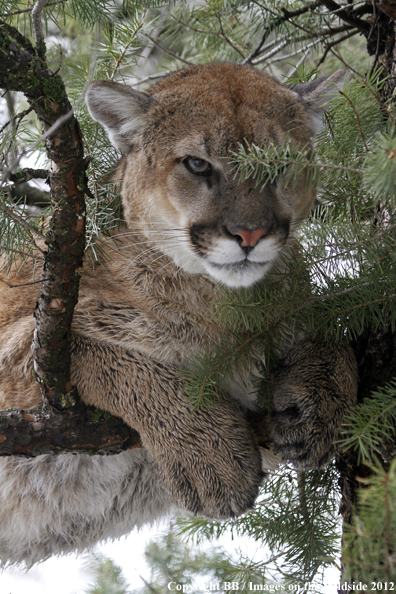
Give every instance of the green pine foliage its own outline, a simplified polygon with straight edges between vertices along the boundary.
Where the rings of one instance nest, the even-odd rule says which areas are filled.
[[[312,591],[321,592],[323,569],[337,565],[337,554],[341,529],[340,520],[337,514],[339,499],[335,468],[332,464],[323,471],[300,473],[286,467],[268,478],[262,489],[261,495],[253,511],[244,517],[220,523],[199,518],[178,518],[178,534],[193,537],[198,543],[206,539],[215,540],[227,533],[233,538],[240,536],[248,536],[260,547],[262,560],[253,563],[247,558],[242,557],[234,566],[233,579],[244,585],[247,592],[249,582],[264,583],[276,576],[286,585],[311,583]]]
[[[386,447],[395,436],[396,418],[396,381],[394,380],[381,389],[373,393],[371,398],[367,398],[362,404],[356,406],[347,419],[342,430],[342,445],[344,449],[348,449],[352,448],[358,451],[359,461],[363,461],[370,466],[374,460],[376,463],[383,453]]]
[[[122,569],[115,564],[111,559],[96,553],[91,556],[87,561],[86,566],[94,575],[94,583],[85,590],[85,594],[131,594],[126,580],[122,574]]]
[[[394,460],[387,471],[380,466],[372,466],[373,473],[369,481],[363,481],[366,487],[359,491],[358,513],[354,515],[352,526],[346,525],[344,535],[343,560],[346,570],[344,576],[345,580],[360,581],[369,585],[372,591],[381,589],[385,591],[391,591],[395,588],[396,571],[396,460]]]
[[[171,523],[168,531],[148,545],[145,551],[145,558],[150,570],[150,578],[146,579],[141,576],[146,585],[140,590],[135,590],[133,594],[148,594],[153,591],[162,593],[169,590],[168,583],[185,585],[190,592],[204,590],[204,583],[212,583],[218,585],[219,591],[224,592],[224,583],[235,581],[235,562],[220,546],[211,546],[205,550],[189,545],[175,535],[175,526]]]
[[[200,3],[171,2],[162,4],[157,0],[54,0],[43,10],[49,65],[62,75],[83,132],[86,151],[90,156],[87,245],[89,257],[100,259],[103,237],[123,222],[118,188],[111,178],[120,157],[101,128],[89,118],[82,99],[87,81],[101,78],[127,82],[142,90],[172,70],[209,61],[235,61],[261,68],[290,86],[346,67],[348,80],[326,115],[324,129],[316,138],[315,156],[308,150],[293,152],[287,142],[279,148],[243,144],[231,158],[239,179],[253,178],[259,186],[279,176],[292,188],[297,170],[305,169],[308,183],[319,184],[318,206],[308,221],[293,231],[301,246],[300,256],[283,263],[277,276],[236,296],[232,291],[220,300],[215,313],[229,329],[227,339],[207,356],[193,362],[185,380],[194,406],[209,406],[223,389],[223,376],[237,373],[248,361],[253,345],[266,351],[257,390],[264,402],[268,389],[268,376],[292,327],[293,333],[302,330],[315,338],[358,340],[367,327],[379,330],[386,321],[395,332],[396,320],[396,203],[396,136],[394,103],[381,104],[381,74],[369,58],[357,30],[319,2],[303,0],[210,0]],[[221,523],[195,518],[179,520],[178,530],[194,539],[215,539],[227,532],[234,536],[247,535],[269,551],[258,564],[242,557],[238,562],[223,557],[223,574],[205,558],[172,541],[180,571],[199,567],[223,582],[227,576],[247,585],[249,581],[286,584],[312,582],[319,593],[324,569],[339,563],[341,530],[338,514],[339,497],[336,470],[332,465],[324,471],[298,475],[288,468],[267,480],[256,508],[242,519]],[[345,537],[343,557],[345,577],[385,583],[395,578],[395,464],[382,468],[383,443],[395,437],[395,379],[355,409],[343,430],[343,446],[356,449],[361,459],[374,470],[361,493],[353,524]],[[1,183],[0,210],[0,250],[5,256],[3,266],[32,257],[39,272],[43,255],[35,248],[45,232],[47,211],[34,214],[28,205],[14,203],[11,193],[13,182]],[[1,121],[0,164],[4,171],[19,153],[36,158],[39,167],[49,168],[37,120],[22,96],[14,96],[15,108]],[[1,0],[0,16],[32,39],[31,0]],[[153,575],[156,588],[170,561],[163,557],[170,542],[150,550],[152,566],[163,572]],[[356,1],[352,8],[362,7],[365,3]],[[126,591],[122,580],[118,592]]]

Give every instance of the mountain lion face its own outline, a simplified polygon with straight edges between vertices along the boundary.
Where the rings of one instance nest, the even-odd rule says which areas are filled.
[[[231,287],[246,287],[258,281],[266,275],[287,245],[290,233],[309,213],[315,197],[315,189],[306,185],[306,173],[302,170],[295,181],[286,188],[281,178],[257,187],[253,179],[238,183],[233,155],[240,145],[281,146],[288,137],[292,148],[311,148],[311,138],[324,103],[322,87],[328,88],[329,82],[314,81],[296,92],[280,85],[263,73],[250,67],[231,64],[209,64],[185,69],[167,76],[145,93],[108,81],[97,81],[90,85],[87,94],[87,104],[91,115],[105,127],[114,145],[126,154],[122,171],[122,191],[125,217],[131,231],[138,231],[187,272],[207,274],[217,281]]]

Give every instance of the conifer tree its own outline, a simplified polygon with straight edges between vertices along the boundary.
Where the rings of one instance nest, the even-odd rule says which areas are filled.
[[[25,435],[34,442],[38,417],[43,426],[75,427],[75,439],[80,439],[78,419],[88,414],[68,380],[68,352],[72,311],[78,297],[78,280],[82,259],[100,258],[103,237],[121,217],[118,193],[111,177],[119,157],[102,131],[89,119],[82,99],[87,81],[102,78],[127,82],[141,89],[179,67],[211,61],[233,61],[264,69],[285,84],[296,85],[343,67],[348,73],[347,82],[327,114],[322,132],[317,136],[315,160],[306,152],[293,153],[287,143],[279,149],[245,145],[232,156],[241,180],[251,176],[259,185],[281,173],[292,186],[295,171],[303,166],[321,189],[316,210],[298,232],[304,265],[310,272],[312,293],[302,300],[299,291],[300,262],[293,262],[285,272],[289,280],[278,292],[258,286],[222,303],[222,314],[242,337],[238,346],[222,345],[207,358],[197,361],[195,373],[186,379],[194,403],[201,407],[214,396],[220,375],[233,369],[248,351],[253,336],[271,337],[275,345],[286,320],[296,315],[311,337],[326,340],[345,337],[355,349],[360,373],[359,405],[344,425],[340,455],[326,470],[300,474],[287,467],[267,482],[255,510],[237,521],[219,524],[197,518],[180,521],[179,530],[199,538],[216,537],[228,530],[235,534],[247,534],[269,547],[270,557],[259,564],[242,563],[234,568],[240,584],[247,584],[253,572],[264,580],[276,570],[283,584],[317,583],[311,590],[320,592],[320,577],[325,567],[340,563],[339,536],[343,530],[342,581],[382,584],[383,591],[396,581],[395,505],[396,343],[396,284],[395,261],[396,142],[395,121],[396,53],[396,8],[393,0],[310,0],[208,0],[204,3],[161,4],[155,0],[121,1],[113,0],[0,1],[0,86],[3,90],[1,136],[0,248],[6,268],[16,261],[33,260],[42,289],[36,319],[35,371],[51,408],[30,416],[7,412],[2,418],[1,433],[15,436],[6,443],[21,447]],[[92,443],[98,428],[128,448],[136,438],[122,423],[96,411],[95,426],[85,443]],[[48,293],[68,302],[66,307],[48,309]],[[49,180],[50,187],[38,192],[29,182],[34,179]],[[264,400],[268,389],[265,368],[258,392]],[[277,349],[269,350],[269,365],[276,365]],[[340,499],[344,530],[336,519]],[[16,453],[0,443],[2,455]],[[36,168],[25,159],[37,158]],[[31,205],[40,202],[40,214]],[[43,453],[32,446],[30,454]],[[55,138],[63,149],[57,152]]]

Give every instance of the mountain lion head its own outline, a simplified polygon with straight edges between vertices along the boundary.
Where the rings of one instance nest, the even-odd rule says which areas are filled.
[[[299,172],[295,183],[286,186],[281,177],[270,183],[257,186],[252,178],[239,184],[234,166],[230,161],[240,145],[280,146],[288,139],[292,150],[302,148],[310,150],[312,137],[316,132],[332,88],[343,76],[342,70],[327,78],[291,88],[284,87],[262,72],[247,66],[231,64],[207,64],[183,69],[167,76],[144,93],[114,82],[97,80],[89,85],[86,99],[90,115],[104,126],[113,144],[126,155],[122,172],[122,192],[125,218],[130,229],[142,233],[187,272],[205,274],[230,287],[246,287],[258,281],[266,275],[287,245],[291,230],[301,223],[311,210],[315,196],[315,189],[306,184],[306,171]]]

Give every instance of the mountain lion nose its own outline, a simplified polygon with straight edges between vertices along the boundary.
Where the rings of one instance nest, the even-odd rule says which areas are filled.
[[[241,229],[237,228],[237,229],[233,230],[233,235],[240,236],[242,239],[241,247],[254,247],[258,242],[260,238],[266,235],[268,231],[266,229],[260,228],[252,230]]]

